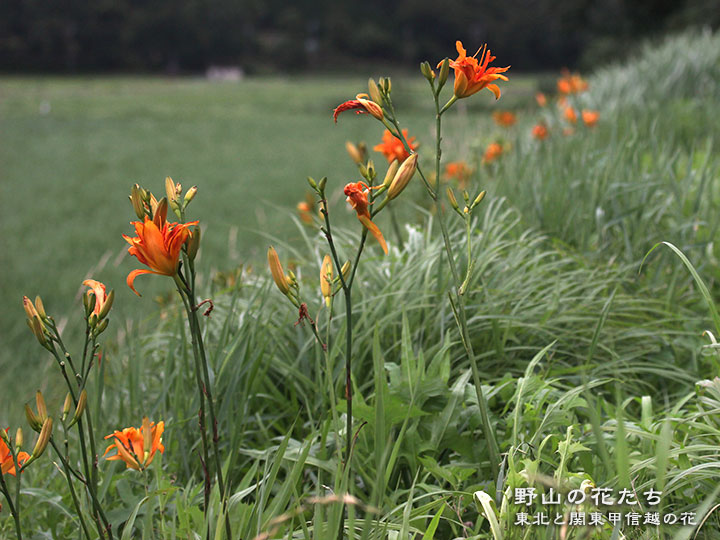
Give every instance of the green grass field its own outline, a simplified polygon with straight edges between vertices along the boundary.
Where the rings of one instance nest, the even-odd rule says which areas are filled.
[[[100,496],[118,538],[223,538],[222,503],[215,485],[205,512],[197,419],[199,405],[188,328],[170,278],[143,275],[135,282],[144,298],[138,298],[125,286],[125,275],[140,264],[128,255],[122,237],[135,217],[127,196],[134,182],[162,195],[165,175],[200,189],[187,217],[202,221],[199,294],[216,302],[212,316],[202,323],[218,411],[219,443],[231,490],[229,519],[238,538],[337,538],[343,509],[330,496],[351,490],[359,502],[349,503],[344,538],[667,539],[719,537],[720,360],[705,329],[718,338],[720,187],[720,35],[678,35],[621,66],[608,66],[589,76],[590,90],[572,99],[576,106],[601,112],[595,128],[578,125],[570,136],[553,104],[540,110],[532,96],[547,78],[510,75],[499,103],[487,91],[461,101],[443,119],[443,160],[464,160],[476,168],[469,190],[489,192],[471,222],[472,250],[467,257],[463,223],[450,211],[450,240],[459,266],[475,261],[465,296],[468,335],[477,357],[492,432],[505,459],[494,464],[478,395],[446,292],[452,288],[436,216],[418,179],[396,201],[402,247],[386,214],[376,218],[392,249],[386,258],[371,238],[354,286],[353,352],[355,440],[352,477],[343,474],[345,337],[348,325],[340,293],[330,319],[319,292],[318,271],[327,248],[316,228],[302,226],[294,212],[308,189],[305,176],[328,177],[328,193],[341,259],[350,258],[362,230],[343,200],[342,186],[359,178],[343,147],[346,140],[378,143],[383,129],[373,118],[345,113],[334,126],[330,112],[335,105],[365,90],[366,78],[250,79],[235,85],[183,79],[0,79],[2,264],[2,385],[0,418],[15,430],[36,388],[44,388],[51,413],[59,409],[65,392],[56,366],[26,328],[20,297],[41,295],[75,351],[81,346],[80,282],[90,275],[117,289],[101,365],[88,383],[89,413],[98,438],[124,426],[139,426],[143,416],[165,421],[164,450],[144,475],[100,458]],[[660,512],[695,512],[699,525],[568,527],[519,527],[512,489],[551,486],[563,491],[593,487],[662,492]],[[23,522],[28,538],[83,538],[62,470],[44,457],[23,474]],[[393,98],[399,119],[419,140],[422,169],[433,169],[434,112],[426,81],[406,74],[393,78]],[[269,278],[265,249],[274,244],[284,264],[292,262],[310,311],[329,347],[325,353]],[[495,127],[489,113],[499,108],[515,110],[519,122],[510,128]],[[481,164],[486,145],[500,139],[507,149],[496,162]],[[548,140],[533,140],[529,129],[541,120],[551,128]],[[16,526],[2,506],[0,536],[11,538]],[[667,246],[658,247],[640,267],[647,252],[661,241],[673,242],[687,257],[686,263]],[[238,285],[221,277],[242,264]],[[92,504],[83,488],[79,505],[90,517]],[[374,154],[381,179],[387,164]]]

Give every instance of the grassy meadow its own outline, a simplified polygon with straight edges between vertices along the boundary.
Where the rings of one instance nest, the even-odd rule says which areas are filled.
[[[451,241],[460,268],[475,261],[464,294],[469,339],[483,382],[479,391],[447,295],[453,287],[436,213],[417,175],[393,204],[396,228],[386,213],[376,217],[390,247],[387,257],[370,237],[353,292],[354,439],[351,475],[345,474],[345,350],[348,329],[342,294],[336,294],[331,312],[319,292],[320,264],[328,249],[317,226],[305,226],[294,209],[310,189],[305,179],[324,177],[341,261],[351,258],[363,230],[346,204],[342,186],[360,180],[344,141],[379,143],[383,128],[370,116],[345,113],[334,126],[330,111],[366,88],[366,76],[392,75],[392,97],[399,120],[422,144],[418,150],[423,171],[432,171],[435,151],[435,114],[428,84],[419,73],[247,80],[238,85],[180,78],[0,78],[1,419],[11,432],[24,423],[23,407],[40,387],[46,394],[50,414],[62,408],[63,381],[52,358],[26,329],[20,298],[39,295],[62,329],[69,348],[78,350],[84,328],[80,285],[89,276],[117,291],[108,330],[102,335],[102,361],[88,379],[88,420],[92,420],[101,456],[106,446],[101,438],[144,417],[165,421],[164,450],[142,474],[99,458],[98,495],[117,538],[225,538],[225,506],[215,483],[204,501],[192,332],[170,278],[141,275],[135,283],[140,299],[124,285],[128,271],[141,267],[121,237],[136,218],[127,197],[135,181],[161,196],[165,177],[199,189],[186,220],[201,220],[202,239],[198,258],[198,297],[213,299],[211,317],[200,317],[217,411],[219,443],[229,496],[227,518],[237,538],[720,539],[720,362],[713,338],[720,335],[720,35],[690,32],[647,47],[626,63],[587,74],[589,90],[571,98],[573,106],[600,111],[597,126],[567,125],[549,93],[549,106],[538,107],[534,92],[554,86],[554,76],[510,76],[497,103],[488,91],[459,101],[443,118],[443,162],[464,161],[473,169],[469,196],[488,190],[465,230],[441,189]],[[696,513],[695,525],[518,526],[513,489],[661,491],[656,512]],[[92,516],[92,500],[82,488],[76,503],[67,491],[65,470],[51,451],[22,474],[23,538],[84,538],[76,508]],[[327,350],[317,345],[309,324],[297,325],[298,313],[270,280],[265,249],[274,244],[284,264],[292,267]],[[494,462],[479,395],[487,397],[489,423],[503,460]],[[517,113],[517,124],[503,128],[492,123],[491,112],[505,108]],[[0,538],[13,538],[16,525],[3,503]],[[491,163],[482,162],[488,144],[500,141],[504,153]],[[550,129],[546,140],[533,139],[531,130],[539,121]],[[385,158],[371,151],[381,181],[386,170]],[[592,511],[590,506],[563,505],[555,512]]]

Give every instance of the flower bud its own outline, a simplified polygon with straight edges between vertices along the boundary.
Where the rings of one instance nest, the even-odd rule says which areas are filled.
[[[342,277],[346,284],[347,284],[347,280],[349,279],[351,271],[351,265],[350,261],[346,261],[341,268],[341,271]],[[339,282],[339,278],[338,276],[338,280]]]
[[[109,319],[105,319],[101,321],[100,322],[100,323],[95,326],[94,333],[95,336],[99,336],[100,334],[106,330],[109,324]]]
[[[199,248],[201,238],[201,234],[200,227],[195,227],[192,231],[190,236],[187,242],[187,253],[190,260],[194,261],[197,255]]]
[[[72,395],[68,392],[65,399],[63,406],[61,419],[64,422],[68,415],[70,411],[72,404]]]
[[[370,97],[374,102],[378,104],[382,104],[382,96],[378,86],[375,82],[373,78],[370,78],[368,82],[368,92]]]
[[[356,145],[349,141],[348,140],[345,144],[346,151],[351,158],[356,164],[360,164],[364,163],[365,159],[364,155]]]
[[[152,434],[151,425],[148,417],[147,416],[143,418],[142,428],[143,440],[143,463],[146,462],[150,451],[152,447]]]
[[[87,403],[87,392],[84,388],[79,397],[73,417],[71,421],[68,425],[68,428],[76,424],[80,419],[85,410]]]
[[[316,182],[313,178],[308,176],[307,179],[307,180],[309,184],[312,189],[317,190],[318,187]]]
[[[420,68],[421,72],[426,79],[430,82],[434,81],[435,75],[435,74],[431,68],[429,62],[425,61],[420,64]]]
[[[382,185],[387,188],[389,188],[392,181],[394,179],[400,165],[399,161],[396,158],[389,166],[385,177]]]
[[[40,423],[44,423],[47,418],[47,409],[45,401],[42,393],[38,390],[36,393],[36,403],[38,414],[37,412],[37,417]]]
[[[30,426],[34,431],[39,432],[42,426],[42,422],[40,422],[38,418],[32,410],[29,405],[25,404],[25,413],[27,421]]]
[[[382,87],[385,94],[388,95],[391,93],[391,81],[389,77],[384,77],[386,78],[381,78],[379,82],[380,86]]]
[[[198,190],[197,186],[192,186],[187,192],[184,197],[183,204],[185,206],[187,206],[194,198]]]
[[[153,213],[152,217],[154,218],[159,215],[164,223],[167,217],[168,203],[167,198],[163,197],[155,206],[153,209]]]
[[[399,168],[388,190],[387,195],[388,199],[391,200],[398,196],[405,188],[413,176],[417,167],[418,154],[413,154],[405,160]]]
[[[175,202],[177,198],[177,193],[175,184],[172,179],[169,175],[165,180],[166,195],[169,202]]]
[[[97,317],[101,320],[105,318],[108,314],[111,308],[114,301],[114,289],[108,293],[101,309]]]
[[[40,457],[44,452],[49,442],[52,435],[53,421],[49,416],[44,422],[37,441],[32,453],[31,458],[25,463],[25,467],[32,461]]]
[[[268,264],[274,281],[279,290],[286,296],[290,291],[287,278],[285,275],[278,256],[274,248],[271,245],[268,250]]]
[[[318,188],[321,193],[324,192],[327,182],[327,177],[322,177],[318,184]]]
[[[486,194],[486,190],[482,190],[484,191],[480,192],[473,202],[471,206],[471,209],[478,205],[484,198]]]
[[[372,160],[368,160],[367,165],[367,177],[371,180],[375,178],[376,174],[375,170],[374,163]]]
[[[438,78],[438,93],[445,84],[448,78],[449,72],[449,64],[450,62],[448,58],[445,58],[441,64],[440,70]]]
[[[23,435],[22,428],[19,427],[16,432],[15,443],[15,448],[18,449],[22,447],[24,440]]]
[[[41,320],[47,317],[45,310],[44,305],[40,296],[36,296],[35,303],[35,307],[37,312],[41,319]]]
[[[134,184],[131,190],[130,200],[134,210],[138,218],[142,220],[146,216],[145,207],[143,201],[143,195],[140,187],[138,184]]]
[[[320,286],[322,295],[325,299],[327,307],[330,307],[332,295],[333,267],[330,255],[326,254],[324,257],[321,267],[320,274]]]
[[[447,190],[447,195],[451,205],[455,210],[459,210],[459,206],[455,197],[454,193],[452,189],[448,187]]]
[[[5,444],[9,446],[10,444],[10,440],[8,435],[7,434],[6,430],[2,429],[0,429],[0,438]]]

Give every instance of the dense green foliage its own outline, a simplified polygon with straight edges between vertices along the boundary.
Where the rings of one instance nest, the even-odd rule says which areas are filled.
[[[407,207],[401,247],[384,215],[379,221],[392,247],[386,258],[374,244],[357,277],[354,373],[357,436],[352,479],[343,478],[339,461],[344,435],[342,387],[344,318],[339,294],[331,323],[319,292],[318,273],[324,250],[319,233],[291,217],[293,208],[265,207],[284,223],[284,231],[267,233],[285,261],[291,260],[328,347],[327,357],[272,284],[263,265],[222,272],[206,271],[203,295],[214,299],[215,308],[204,327],[219,405],[219,429],[231,479],[233,527],[245,539],[270,530],[272,538],[335,539],[340,507],[329,495],[350,489],[361,503],[350,502],[348,527],[360,538],[499,538],[489,525],[496,512],[505,538],[557,538],[557,528],[535,528],[531,536],[512,524],[510,488],[547,485],[578,489],[584,480],[603,487],[663,490],[662,508],[705,514],[718,496],[720,420],[720,360],[704,330],[720,333],[707,308],[717,301],[720,165],[718,126],[720,78],[716,77],[720,35],[679,36],[628,65],[608,68],[590,79],[590,91],[578,99],[601,113],[599,125],[563,137],[554,111],[519,106],[519,123],[508,130],[493,127],[486,111],[474,108],[452,115],[445,128],[445,155],[479,165],[472,183],[489,191],[473,227],[475,274],[467,290],[470,336],[479,355],[493,427],[506,458],[500,481],[493,479],[469,370],[444,292],[449,282],[434,218],[416,185],[396,201]],[[188,331],[178,301],[166,300],[158,312],[143,298],[149,315],[128,323],[105,348],[102,370],[89,391],[101,409],[93,421],[101,433],[138,422],[143,415],[166,420],[165,455],[153,463],[148,499],[141,475],[102,461],[103,494],[116,529],[131,538],[201,538],[207,527],[220,530],[216,492],[209,523],[202,522],[202,488]],[[59,471],[46,464],[27,473],[23,503],[34,510],[26,528],[37,535],[64,538],[76,532]],[[624,538],[691,538],[695,531],[677,526],[623,528]],[[480,166],[483,147],[501,136],[512,149],[495,162]],[[360,227],[352,220],[335,233],[345,254],[357,243]],[[623,538],[609,526],[592,532],[570,527],[566,538]],[[529,129],[541,116],[551,127],[550,139],[532,140]],[[715,538],[720,528],[718,513],[712,513],[697,538]],[[692,265],[663,245],[639,267],[651,246],[669,240],[684,251]],[[464,258],[460,222],[450,230],[460,262]],[[212,188],[201,191],[191,217],[205,220],[199,200],[214,197]],[[372,119],[343,118],[345,134],[358,122],[372,123]],[[331,177],[328,188],[340,191],[344,181]],[[484,506],[472,495],[480,491],[490,495]],[[342,214],[339,195],[330,210]],[[12,524],[5,519],[2,533],[11,534]],[[708,283],[707,297],[697,280]]]
[[[152,71],[184,72],[201,70],[211,65],[242,65],[248,72],[291,71],[343,66],[348,59],[414,64],[452,46],[457,38],[469,42],[489,42],[493,50],[503,51],[503,61],[524,69],[545,69],[576,65],[581,56],[587,66],[613,59],[640,38],[689,25],[719,25],[720,16],[713,0],[623,0],[601,4],[587,0],[542,0],[531,3],[457,0],[398,2],[301,1],[297,2],[216,0],[211,2],[198,0],[139,2],[135,0],[84,2],[79,1],[53,2],[6,0],[0,4],[0,69],[23,72]]]

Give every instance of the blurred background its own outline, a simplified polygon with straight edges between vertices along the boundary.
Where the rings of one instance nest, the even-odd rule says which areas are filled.
[[[128,272],[141,266],[128,256],[122,233],[131,233],[130,221],[136,218],[126,197],[135,182],[162,195],[166,175],[187,186],[200,186],[189,217],[201,221],[203,240],[200,261],[206,286],[219,271],[256,267],[263,273],[266,244],[290,244],[303,233],[293,209],[307,194],[306,176],[328,176],[337,189],[334,203],[342,207],[341,185],[357,177],[356,169],[345,153],[344,141],[366,141],[371,149],[383,134],[377,123],[350,115],[341,118],[341,127],[333,125],[331,111],[338,104],[367,89],[367,77],[393,76],[393,98],[404,126],[424,145],[433,144],[432,100],[417,67],[420,61],[456,57],[455,40],[462,39],[470,55],[487,41],[500,66],[512,65],[499,103],[487,92],[459,105],[447,124],[473,136],[445,141],[447,159],[467,159],[490,142],[490,109],[532,110],[536,91],[553,92],[558,71],[564,67],[589,72],[632,55],[640,44],[690,27],[719,27],[720,15],[716,0],[611,0],[600,2],[569,0],[408,2],[303,0],[291,3],[272,0],[166,0],[143,2],[136,0],[3,0],[0,4],[0,294],[0,382],[12,389],[0,393],[0,422],[23,415],[19,401],[30,399],[35,388],[45,388],[47,370],[56,369],[26,327],[21,298],[40,295],[72,344],[82,330],[81,282],[92,276],[118,292],[113,313],[113,338],[118,344],[129,331],[154,327],[157,308],[173,292],[169,280],[143,275],[135,283],[144,298],[136,298],[124,283]],[[384,157],[371,153],[381,171],[384,175]]]
[[[421,60],[437,57],[458,39],[474,44],[488,43],[518,70],[556,69],[564,66],[588,69],[605,62],[621,59],[638,39],[694,25],[718,25],[720,14],[716,0],[509,0],[501,2],[486,0],[420,0],[392,2],[371,0],[360,3],[343,0],[300,0],[292,3],[276,0],[157,0],[149,2],[134,0],[66,0],[51,2],[36,0],[5,0],[0,3],[0,69],[8,72],[63,73],[198,73],[213,65],[240,66],[246,74],[362,69],[360,62],[398,63],[409,67]]]

